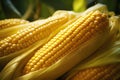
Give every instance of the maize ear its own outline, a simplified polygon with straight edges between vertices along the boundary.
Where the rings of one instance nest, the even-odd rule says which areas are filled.
[[[92,12],[87,15],[83,17],[78,18],[75,22],[68,26],[64,29],[62,30],[47,43],[35,53],[35,54],[28,62],[24,68],[23,72],[24,74],[28,74],[30,77],[29,73],[33,72],[34,71],[45,69],[48,71],[48,73],[43,73],[39,74],[39,79],[41,79],[45,80],[50,79],[48,80],[54,79],[58,77],[67,71],[74,66],[79,62],[90,55],[91,54],[99,47],[101,46],[106,39],[108,35],[109,29],[108,30],[109,23],[108,25],[108,20],[107,16],[99,11],[94,11],[96,12]],[[49,71],[52,66],[56,65],[58,61],[64,60],[65,58],[67,59],[66,61],[62,63],[61,63],[58,65],[60,66],[53,70],[54,72],[54,70],[58,73],[54,73],[56,74],[49,72]],[[62,69],[60,68],[61,64],[67,64],[69,65],[64,65],[65,69]],[[99,44],[97,45],[95,44],[99,42]],[[88,46],[90,47],[91,46],[90,50],[88,47]],[[73,58],[74,60],[75,61],[71,61]],[[100,41],[97,40],[101,39],[100,40]],[[41,74],[42,76],[42,77],[40,76]],[[53,75],[53,74],[54,74],[54,78]],[[104,37],[103,35],[104,33]],[[66,58],[70,58],[68,59]],[[48,67],[48,70],[47,69]]]
[[[13,19],[10,19],[0,20],[0,30],[3,29],[7,28],[18,25],[28,23],[28,21],[20,19],[15,19],[17,18]]]
[[[17,51],[25,48],[28,47],[37,41],[38,41],[44,38],[48,37],[49,34],[54,30],[69,20],[69,18],[68,20],[69,16],[64,14],[62,14],[60,15],[58,17],[58,15],[51,17],[43,21],[42,22],[42,23],[38,21],[36,21],[36,23],[30,25],[29,27],[19,31],[17,33],[10,36],[0,41],[0,55],[1,57],[7,55],[11,53],[13,53]]]
[[[120,78],[119,73],[120,75],[120,64],[111,64],[107,65],[94,67],[89,68],[78,71],[68,79],[67,78],[64,80],[118,80],[116,79]]]
[[[35,54],[28,63],[25,68],[27,71],[24,72],[27,73],[31,71],[34,71],[41,68],[48,67],[53,64],[54,64],[54,62],[60,59],[60,58],[70,52],[68,51],[67,53],[67,50],[73,49],[77,46],[87,41],[91,36],[92,38],[92,34],[94,34],[94,32],[103,28],[102,26],[108,26],[108,22],[105,16],[106,15],[102,15],[98,12],[95,12],[90,14],[81,21],[78,19],[75,24],[68,27],[64,30],[57,34],[59,35],[56,36],[51,40],[36,53]],[[102,20],[105,22],[98,24],[99,21],[103,21]],[[94,20],[95,20],[94,23],[89,23]],[[81,27],[78,26],[81,25]],[[85,21],[84,23],[82,22]],[[96,19],[95,17],[96,15]],[[84,33],[84,37],[83,35]],[[28,67],[29,65],[29,69]],[[90,17],[91,16],[93,17]],[[77,22],[78,21],[80,22]],[[88,26],[90,27],[87,27]],[[79,39],[80,38],[82,39]],[[72,46],[73,45],[75,46]]]
[[[71,70],[66,74],[61,77],[62,79],[63,80],[119,80],[120,78],[120,63],[119,65],[120,61],[120,45],[119,36],[120,32],[119,21],[119,16],[113,16],[109,18],[110,28],[110,36],[103,46],[102,47],[98,49],[95,53],[95,55],[93,55],[87,59],[85,60],[77,66]]]

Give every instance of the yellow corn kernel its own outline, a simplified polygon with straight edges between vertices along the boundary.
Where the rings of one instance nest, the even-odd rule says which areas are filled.
[[[59,14],[61,15],[57,15],[53,16],[41,21],[42,20],[38,21],[40,20],[30,23],[27,24],[30,25],[26,28],[17,32],[17,33],[12,35],[8,37],[3,40],[0,41],[0,56],[4,56],[15,52],[28,47],[34,43],[47,37],[49,37],[47,36],[51,34],[49,33],[51,33],[60,26],[67,22],[70,18],[69,19],[69,15],[65,14]],[[27,26],[26,23],[25,25]]]
[[[118,76],[119,73],[120,75],[120,64],[110,64],[108,65],[101,66],[95,67],[93,67],[85,69],[78,71],[77,72],[77,73],[73,75],[70,79],[65,79],[68,80],[117,80]]]
[[[13,19],[8,19],[0,20],[0,30],[3,29],[13,26],[19,25],[22,24],[28,23],[28,21],[20,19],[15,19],[17,18]]]
[[[106,15],[101,13],[102,12],[96,11],[94,12],[92,12],[87,15],[83,17],[78,18],[74,23],[68,26],[64,29],[62,30],[47,43],[39,50],[35,53],[35,54],[28,62],[25,67],[23,72],[24,74],[41,69],[45,68],[50,66],[59,60],[64,56],[71,52],[75,51],[78,47],[80,45],[86,42],[91,38],[97,34],[98,33],[100,33],[106,31],[108,24],[108,20]]]

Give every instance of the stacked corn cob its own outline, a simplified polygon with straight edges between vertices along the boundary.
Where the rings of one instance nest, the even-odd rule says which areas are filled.
[[[99,59],[99,54],[101,59],[104,55],[100,55],[99,53],[111,50],[111,47],[105,46],[105,42],[109,44],[108,39],[113,38],[112,36],[118,33],[115,32],[119,29],[115,29],[113,23],[109,20],[108,16],[108,12],[106,7],[107,6],[98,4],[93,7],[90,8],[84,12],[79,14],[67,11],[60,11],[56,12],[53,16],[46,19],[28,23],[22,25],[22,30],[20,26],[21,31],[19,30],[14,34],[0,41],[0,62],[2,66],[5,59],[10,60],[11,60],[4,68],[1,72],[0,76],[2,80],[54,80],[61,76],[65,73],[67,72],[69,73],[64,75],[67,75],[62,79],[71,80],[101,80],[101,78],[104,74],[104,78],[102,80],[115,79],[119,78],[118,77],[117,71],[119,71],[120,70],[119,65],[118,60],[112,60],[101,63],[95,64],[98,62],[103,60]],[[110,41],[110,42],[112,46],[112,42],[120,38],[117,34],[117,38]],[[107,75],[107,73],[111,71],[109,70],[113,70],[112,74]],[[107,59],[112,58],[109,56],[104,58]],[[23,25],[28,27],[23,29]],[[74,68],[78,63],[78,67]],[[93,62],[92,66],[89,64]],[[95,75],[96,74],[98,74],[94,77],[91,77]],[[87,77],[86,78],[83,76],[87,75]],[[112,78],[113,74],[114,75],[116,76]],[[104,47],[106,49],[103,49],[103,45]],[[114,28],[116,31],[113,31]],[[110,63],[114,63],[115,64],[110,64]],[[109,54],[105,54],[105,56],[107,55]],[[69,72],[67,71],[72,70]],[[111,56],[113,55],[112,53]],[[91,56],[94,55],[96,56]],[[7,59],[10,58],[12,59]],[[6,63],[8,62],[7,60]]]

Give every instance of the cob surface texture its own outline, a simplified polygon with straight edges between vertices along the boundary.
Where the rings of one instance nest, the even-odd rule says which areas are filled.
[[[28,23],[27,25],[29,25],[29,27],[21,30],[14,34],[0,41],[0,55],[1,57],[7,55],[11,53],[13,53],[20,50],[25,48],[28,47],[34,43],[47,37],[48,37],[49,34],[53,32],[52,31],[56,29],[63,24],[69,20],[69,15],[67,14],[62,14],[60,15],[56,15],[44,20],[37,21],[32,23],[30,23],[30,26]],[[25,25],[26,27],[26,23]]]
[[[71,55],[72,53],[70,52],[76,51],[74,50],[78,49],[78,46],[83,44],[87,42],[92,38],[94,38],[92,37],[97,35],[95,34],[100,34],[105,32],[106,33],[108,29],[108,20],[106,15],[101,13],[102,12],[96,11],[90,13],[84,17],[82,17],[78,18],[75,22],[59,32],[55,37],[54,37],[39,50],[37,51],[33,57],[29,60],[24,69],[23,73],[26,74],[40,69],[48,67],[52,65],[66,55],[70,53]]]

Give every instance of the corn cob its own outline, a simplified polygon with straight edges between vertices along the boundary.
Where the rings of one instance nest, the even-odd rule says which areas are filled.
[[[28,47],[34,43],[47,37],[48,37],[49,34],[54,30],[60,26],[65,23],[70,19],[69,14],[68,14],[64,13],[66,14],[56,15],[51,17],[47,19],[41,21],[41,20],[39,21],[33,22],[33,25],[31,22],[29,27],[19,31],[15,34],[12,35],[8,37],[3,40],[0,41],[0,55],[1,57],[7,55],[11,53],[13,53],[20,50],[25,48]]]
[[[8,19],[0,20],[0,30],[3,29],[7,28],[18,25],[28,23],[28,21],[20,19],[15,19],[17,18],[13,19]]]
[[[73,52],[79,48],[77,47],[85,43],[90,41],[93,37],[97,36],[97,34],[103,35],[101,34],[103,33],[107,34],[106,33],[108,29],[107,27],[108,25],[108,20],[106,15],[101,13],[102,12],[96,11],[90,13],[84,17],[82,17],[78,18],[75,22],[59,32],[55,37],[54,37],[39,50],[37,51],[33,57],[29,60],[24,69],[23,73],[26,74],[30,72],[31,72],[41,69],[46,68],[52,65],[66,55],[67,55],[72,52]],[[93,50],[94,51],[95,47]],[[87,54],[86,56],[88,56]]]
[[[78,71],[72,76],[71,77],[71,78],[65,80],[117,80],[118,76],[120,73],[120,64],[110,64],[108,65],[100,66],[88,68],[83,70]]]
[[[93,55],[86,60],[81,63],[77,66],[71,70],[66,75],[62,76],[63,79],[61,80],[119,80],[120,78],[120,63],[119,65],[120,59],[120,47],[119,49],[120,45],[120,41],[115,39],[120,37],[116,36],[120,34],[119,31],[119,24],[118,26],[119,17],[117,16],[112,16],[109,20],[111,30],[110,28],[110,36],[103,46],[102,47],[98,49],[95,53],[97,55]],[[67,78],[64,77],[68,76],[67,77]]]

